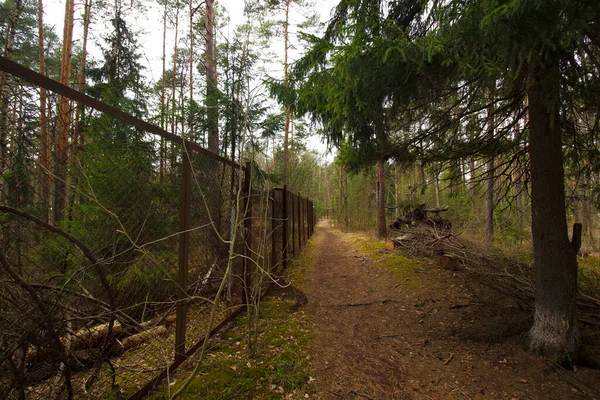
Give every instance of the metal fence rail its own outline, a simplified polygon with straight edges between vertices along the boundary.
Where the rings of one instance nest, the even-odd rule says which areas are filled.
[[[209,152],[200,146],[0,57],[0,126],[2,153],[0,168],[0,393],[25,398],[141,398],[201,346],[208,329],[218,330],[208,324],[208,309],[225,279],[227,284],[220,298],[219,321],[227,321],[244,310],[274,282],[286,266],[287,260],[300,250],[314,230],[312,202],[284,189],[253,188],[251,162],[242,165]],[[46,113],[40,105],[40,86],[49,90]]]

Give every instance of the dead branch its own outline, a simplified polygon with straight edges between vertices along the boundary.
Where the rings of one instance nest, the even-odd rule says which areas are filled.
[[[101,307],[105,310],[109,312],[114,313],[119,317],[127,321],[138,330],[143,330],[143,326],[134,319],[125,313],[119,310],[111,310],[110,305],[102,300],[98,299],[89,293],[82,293],[74,291],[61,287],[51,285],[34,283],[30,283],[31,286],[36,289],[41,289],[54,291],[59,293],[63,293],[71,295],[76,296],[89,301]]]
[[[569,374],[567,370],[555,362],[551,360],[547,359],[546,364],[552,368],[559,376],[565,380],[572,386],[581,392],[585,395],[591,397],[598,397],[598,393],[593,389],[581,382],[573,376]]]
[[[454,352],[444,361],[443,365],[448,365],[451,361],[453,358],[455,354]]]
[[[13,214],[29,220],[42,227],[65,238],[79,248],[84,255],[91,263],[97,273],[101,283],[108,295],[113,299],[113,295],[111,287],[106,278],[106,275],[102,269],[99,262],[88,247],[82,242],[76,238],[64,231],[30,214],[8,206],[0,205],[0,211]]]
[[[72,243],[79,248],[89,261],[93,264],[98,264],[98,261],[93,254],[89,248],[79,240],[74,237],[66,232],[30,214],[8,206],[0,205],[0,211],[13,214],[29,220],[46,229],[63,237]]]
[[[347,307],[358,307],[374,305],[378,304],[395,303],[399,303],[402,301],[390,299],[385,299],[383,300],[379,300],[370,302],[352,303],[338,305],[334,306],[339,309]]]

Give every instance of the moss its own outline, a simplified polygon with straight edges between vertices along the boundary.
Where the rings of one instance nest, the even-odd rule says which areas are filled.
[[[265,300],[261,303],[257,339],[254,345],[254,357],[249,357],[246,328],[248,325],[246,316],[240,317],[234,327],[225,333],[211,344],[210,351],[203,362],[201,372],[190,384],[180,398],[185,399],[262,399],[305,398],[306,394],[314,394],[316,389],[311,377],[310,362],[312,335],[308,321],[303,310],[291,314],[289,309],[295,305],[295,300],[275,297]],[[312,262],[312,256],[314,252],[314,241],[310,240],[300,256],[290,264],[286,273],[286,280],[296,287],[304,287]],[[178,376],[169,388],[164,388],[150,398],[156,399],[168,398],[186,379],[187,371]]]
[[[423,275],[419,273],[422,268],[431,265],[431,261],[427,259],[421,258],[407,257],[397,250],[391,251],[386,251],[384,241],[369,238],[359,234],[349,234],[347,241],[352,247],[357,249],[378,265],[398,277],[404,286],[409,289],[414,290],[418,289],[423,286],[432,288],[433,284],[428,280],[424,279]]]
[[[280,399],[295,393],[299,399],[305,394],[314,392],[309,371],[309,350],[312,337],[304,313],[289,314],[289,309],[295,303],[290,300],[271,299],[262,302],[259,332],[255,358],[248,358],[247,343],[243,342],[245,335],[242,327],[246,326],[245,316],[241,318],[233,329],[224,334],[217,346],[213,346],[204,363],[201,372],[191,383],[181,398],[186,399],[208,398],[213,399]],[[183,373],[171,387],[171,394],[186,379]],[[167,388],[151,397],[155,399],[169,398]]]
[[[295,287],[301,290],[305,288],[306,283],[312,263],[316,246],[315,241],[315,235],[308,242],[298,257],[290,262],[285,275],[285,280]]]

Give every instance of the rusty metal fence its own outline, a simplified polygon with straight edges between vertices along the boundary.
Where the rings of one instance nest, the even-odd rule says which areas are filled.
[[[290,257],[299,252],[313,232],[315,221],[312,202],[286,190],[257,187],[252,182],[252,171],[258,168],[249,161],[243,165],[214,154],[199,146],[188,131],[189,141],[0,57],[0,131],[1,135],[0,190],[0,392],[10,398],[142,398],[201,347],[204,340],[245,309],[278,280]],[[209,324],[210,312],[217,302],[217,324]],[[44,107],[39,100],[41,88],[47,90]]]

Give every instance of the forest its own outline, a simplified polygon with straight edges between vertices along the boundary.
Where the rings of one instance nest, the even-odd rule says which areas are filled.
[[[456,245],[455,237],[477,244],[478,253],[461,250],[463,267],[471,261],[497,265],[505,278],[518,265],[507,294],[530,298],[526,349],[568,369],[576,365],[599,365],[581,341],[586,328],[600,326],[600,219],[600,150],[597,142],[600,119],[600,4],[595,0],[343,0],[322,3],[305,0],[246,0],[242,1],[4,0],[0,5],[0,247],[0,390],[13,398],[142,398],[183,362],[197,377],[216,331],[242,313],[249,358],[260,352],[261,306],[270,291],[290,287],[293,296],[307,297],[288,282],[287,268],[310,242],[318,218],[342,232],[363,232],[381,241],[392,239],[391,252],[421,242]],[[427,208],[437,216],[426,234],[414,229],[413,218]],[[191,379],[167,397],[181,396]],[[418,254],[439,257],[434,247]],[[57,8],[65,18],[56,23]]]

